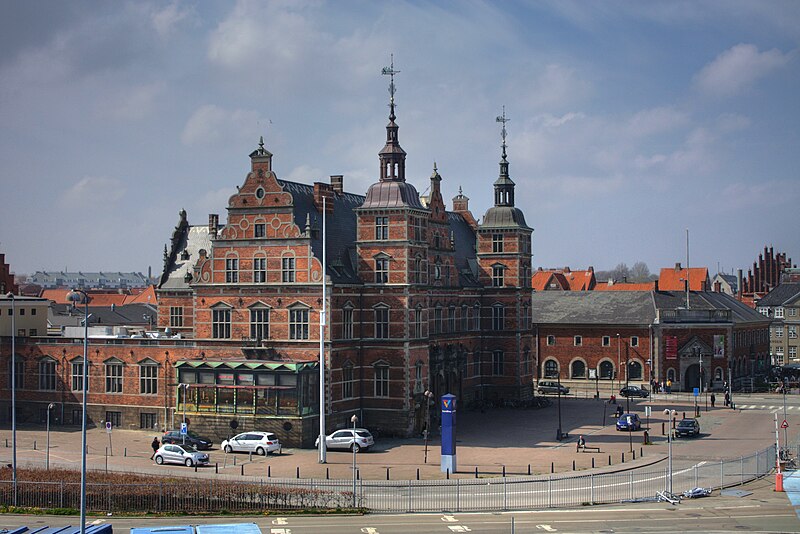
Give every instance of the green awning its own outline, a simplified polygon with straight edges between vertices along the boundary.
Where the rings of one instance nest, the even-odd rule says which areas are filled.
[[[298,362],[294,363],[290,362],[240,361],[220,361],[198,360],[182,360],[175,363],[175,368],[187,366],[194,368],[206,368],[215,369],[221,367],[226,367],[232,369],[236,369],[242,367],[252,370],[261,370],[284,371],[301,372],[318,368],[318,362]]]

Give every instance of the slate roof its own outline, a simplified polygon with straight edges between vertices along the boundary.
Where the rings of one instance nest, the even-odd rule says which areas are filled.
[[[762,298],[757,301],[757,306],[761,307],[766,306],[781,306],[791,300],[800,293],[800,283],[782,283],[774,288]]]
[[[531,302],[533,322],[543,324],[565,324],[648,325],[656,319],[655,309],[651,292],[607,292],[585,291],[545,291],[533,293]]]
[[[158,287],[164,289],[188,289],[189,285],[185,280],[185,276],[187,272],[191,273],[193,265],[195,264],[199,256],[199,250],[204,249],[210,253],[211,249],[211,243],[208,225],[200,226],[187,226],[183,231],[177,248],[177,252],[174,262],[171,263],[166,274],[166,280],[162,274],[162,282]],[[188,259],[181,259],[184,251],[188,252]]]
[[[90,318],[89,325],[118,326],[146,326],[151,324],[155,327],[158,323],[158,314],[155,305],[139,304],[133,304],[122,306],[94,306],[90,304],[89,308]],[[61,304],[55,304],[51,307],[52,313],[48,318],[52,326],[76,326],[75,318],[80,322],[84,316],[82,304],[74,310],[71,305]]]
[[[30,276],[28,282],[45,287],[74,286],[81,285],[85,287],[117,287],[121,284],[130,287],[146,287],[149,283],[148,277],[141,273],[131,272],[73,272],[37,271]]]

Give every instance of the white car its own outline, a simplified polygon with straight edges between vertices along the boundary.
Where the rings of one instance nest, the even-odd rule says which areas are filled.
[[[354,429],[344,429],[336,431],[326,437],[326,449],[332,449],[352,450],[353,452],[366,451],[374,445],[374,439],[370,432],[363,428],[355,428],[355,440],[353,436]],[[315,447],[319,446],[319,437],[315,442]]]
[[[242,433],[221,443],[221,447],[226,453],[237,452],[253,452],[259,455],[265,455],[274,452],[281,453],[281,445],[278,437],[274,433],[254,431]]]
[[[198,451],[190,445],[176,444],[164,444],[155,453],[154,458],[157,464],[161,465],[165,463],[169,463],[182,464],[191,467],[195,465],[207,465],[209,462],[209,454]]]

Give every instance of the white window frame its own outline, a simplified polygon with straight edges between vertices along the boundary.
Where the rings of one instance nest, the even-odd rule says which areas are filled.
[[[296,281],[296,275],[295,258],[290,256],[286,256],[281,258],[282,262],[282,283],[292,283]]]
[[[56,369],[57,365],[57,361],[50,357],[45,357],[40,360],[38,365],[39,375],[39,390],[46,391],[52,391],[56,390],[56,378],[57,374]]]
[[[265,283],[267,280],[267,276],[266,257],[262,256],[257,256],[253,258],[253,283]]]
[[[104,363],[105,369],[105,393],[109,393],[118,394],[123,393],[124,373],[124,366],[122,362],[118,360],[110,360]]]
[[[228,307],[219,307],[215,308],[212,308],[212,339],[231,339],[231,330],[232,310]]]
[[[149,395],[158,395],[158,366],[155,362],[139,363],[139,372],[140,394]]]
[[[239,273],[238,258],[234,257],[230,257],[225,259],[225,279],[226,283],[238,283],[239,279]]]
[[[289,340],[309,340],[309,309],[304,307],[289,308]]]
[[[374,366],[374,397],[389,397],[389,391],[390,369],[387,364],[378,364]]]

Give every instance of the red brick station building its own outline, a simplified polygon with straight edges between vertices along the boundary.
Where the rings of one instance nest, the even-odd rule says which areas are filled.
[[[522,399],[532,396],[538,378],[559,378],[566,383],[594,384],[605,395],[623,381],[642,382],[670,377],[676,390],[700,384],[699,359],[711,386],[720,386],[730,370],[735,381],[752,376],[765,366],[769,352],[768,319],[721,293],[691,292],[687,308],[683,292],[532,292],[531,229],[515,203],[504,132],[499,176],[494,182],[494,204],[477,223],[460,191],[448,212],[439,189],[442,178],[434,165],[427,197],[421,197],[405,175],[406,152],[400,147],[393,99],[384,147],[379,154],[378,179],[363,196],[343,191],[343,176],[332,176],[329,183],[302,184],[280,180],[273,169],[273,156],[262,144],[250,155],[250,171],[229,201],[225,225],[213,213],[204,225],[190,225],[183,210],[164,253],[164,270],[158,285],[158,336],[138,337],[89,337],[88,419],[97,426],[107,420],[122,428],[175,428],[185,413],[192,429],[218,438],[229,435],[232,429],[275,431],[287,446],[312,446],[319,427],[320,317],[324,301],[327,311],[324,345],[326,417],[329,431],[345,426],[356,413],[360,424],[385,435],[409,436],[421,433],[427,420],[425,391],[456,394],[462,406],[476,399]],[[78,424],[81,419],[83,340],[75,337],[23,335],[17,334],[17,418],[20,423],[41,423],[51,402],[56,424]],[[0,353],[2,418],[10,420],[11,338],[4,333]],[[323,269],[322,207],[326,218],[325,273]]]

